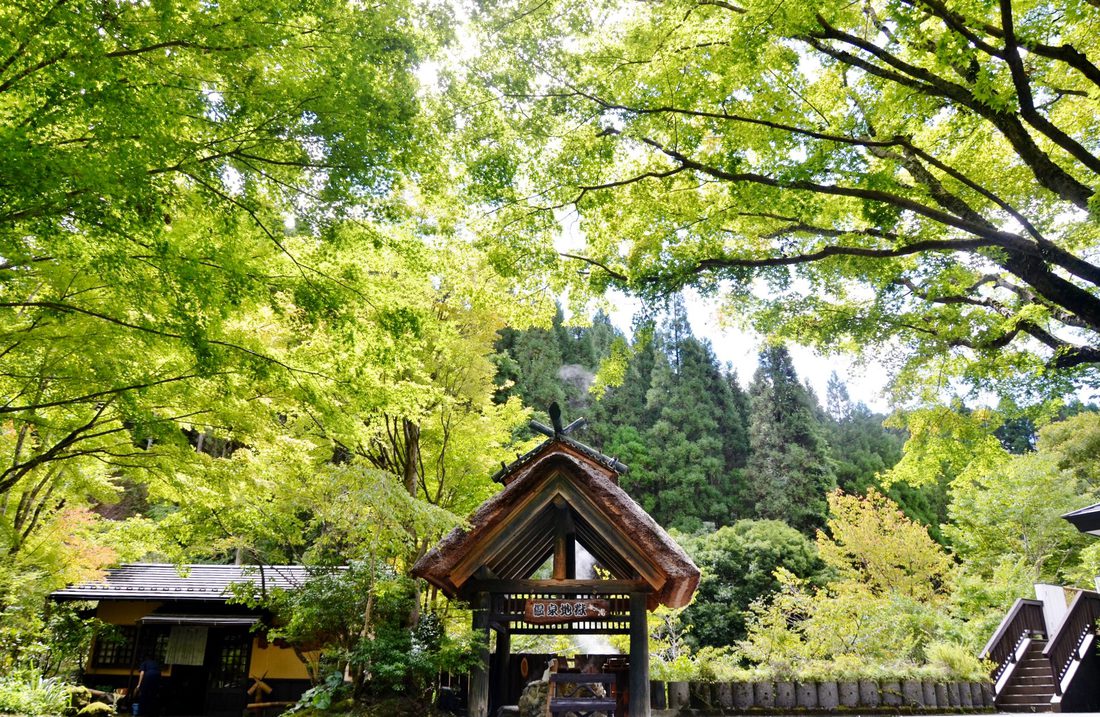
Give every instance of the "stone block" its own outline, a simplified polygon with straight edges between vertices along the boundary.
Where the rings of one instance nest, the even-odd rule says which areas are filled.
[[[959,686],[961,702],[961,706],[965,708],[970,708],[974,706],[972,694],[969,683],[960,683]]]
[[[861,679],[859,682],[859,698],[861,706],[874,708],[879,706],[881,702],[879,685],[876,680],[866,679]]]
[[[775,689],[775,706],[784,709],[790,709],[795,707],[796,703],[795,691],[793,682],[785,681],[777,681]]]
[[[753,683],[749,682],[732,683],[733,703],[733,707],[738,710],[749,710],[755,703]]]
[[[716,706],[724,710],[732,708],[734,704],[733,695],[733,684],[726,682],[713,685],[713,698]]]
[[[836,710],[839,706],[838,684],[834,681],[826,681],[818,683],[818,708],[824,710]]]
[[[922,683],[923,701],[924,707],[934,708],[938,706],[937,693],[936,695],[935,683],[931,680],[926,679]]]
[[[689,683],[680,681],[668,682],[668,709],[677,710],[687,708],[690,700]]]
[[[924,695],[921,681],[917,680],[903,680],[901,684],[902,699],[905,706],[912,707],[920,707],[924,706]]]
[[[689,682],[690,703],[690,707],[694,709],[703,710],[709,710],[714,704],[712,696],[712,686],[710,683],[698,682]]]
[[[650,683],[650,700],[651,708],[655,710],[663,710],[667,708],[667,699],[664,681],[652,680]]]
[[[762,708],[770,709],[776,707],[776,687],[775,683],[769,682],[758,682],[754,684],[755,706]]]
[[[947,688],[949,703],[949,707],[961,707],[962,703],[959,683],[955,682],[947,683]]]
[[[818,705],[817,684],[812,682],[799,682],[795,683],[796,705],[799,709],[816,709]]]
[[[902,694],[900,681],[896,680],[883,680],[881,683],[882,704],[889,707],[898,707],[902,705]]]
[[[840,705],[847,708],[857,707],[860,703],[860,692],[858,682],[852,681],[841,681],[837,683],[838,691],[838,696]]]

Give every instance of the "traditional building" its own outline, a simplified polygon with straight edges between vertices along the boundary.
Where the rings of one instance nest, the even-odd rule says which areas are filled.
[[[568,429],[534,426],[549,435],[549,439],[493,476],[505,487],[479,507],[469,519],[469,529],[455,529],[413,566],[413,574],[428,581],[448,596],[469,601],[474,606],[474,628],[483,634],[487,648],[469,684],[468,716],[485,717],[514,702],[516,695],[510,693],[510,637],[525,634],[629,634],[630,652],[616,678],[615,716],[646,717],[650,714],[647,613],[659,605],[682,607],[689,603],[700,578],[699,570],[675,541],[617,484],[627,466],[567,437]],[[581,546],[596,560],[595,576],[577,577],[577,545]],[[551,713],[572,712],[568,700],[550,701]],[[605,673],[574,678],[581,683],[612,679]],[[553,565],[549,579],[532,578],[545,563]],[[495,632],[495,655],[491,661],[488,649],[490,631]]]
[[[52,593],[51,598],[57,601],[94,601],[90,614],[115,627],[95,640],[83,679],[87,686],[108,691],[124,688],[131,692],[136,682],[136,668],[145,655],[152,655],[162,667],[161,714],[240,717],[247,704],[293,702],[311,685],[307,668],[294,650],[268,642],[260,624],[266,616],[260,611],[228,603],[238,585],[261,591],[298,588],[309,577],[303,566],[271,566],[128,564],[109,571],[102,580],[75,585]]]

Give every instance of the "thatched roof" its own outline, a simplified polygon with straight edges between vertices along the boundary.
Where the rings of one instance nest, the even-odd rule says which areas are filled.
[[[480,568],[488,568],[499,579],[521,579],[529,577],[552,554],[555,522],[565,509],[575,529],[577,541],[618,579],[641,580],[649,587],[649,608],[662,604],[676,608],[688,604],[701,577],[698,569],[677,543],[632,499],[617,485],[618,472],[610,465],[576,449],[572,440],[552,439],[505,471],[505,488],[480,506],[469,519],[470,529],[455,529],[416,563],[412,571],[452,597],[457,595]]]

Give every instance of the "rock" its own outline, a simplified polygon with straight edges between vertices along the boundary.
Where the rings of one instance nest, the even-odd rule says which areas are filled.
[[[534,681],[527,684],[522,691],[519,701],[519,711],[520,717],[543,717],[545,713],[548,699],[548,681]]]

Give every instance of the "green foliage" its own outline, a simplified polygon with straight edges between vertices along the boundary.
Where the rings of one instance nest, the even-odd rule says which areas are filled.
[[[916,671],[928,662],[928,646],[944,639],[954,626],[946,613],[947,588],[954,568],[949,557],[929,536],[927,530],[905,517],[894,502],[871,490],[866,497],[830,494],[829,534],[818,532],[818,546],[822,560],[840,577],[817,590],[782,567],[775,572],[781,588],[769,598],[757,600],[751,608],[747,637],[738,644],[739,653],[768,673],[793,678],[802,670],[864,675],[877,671],[892,675]]]
[[[861,589],[877,595],[893,594],[922,603],[935,603],[945,594],[954,565],[944,549],[932,540],[925,527],[907,518],[894,502],[871,488],[864,497],[847,495],[839,491],[830,494],[828,532],[818,531],[817,544],[821,560],[840,575],[841,581],[859,585]]]
[[[434,687],[433,680],[441,670],[465,671],[470,668],[475,652],[470,633],[460,628],[455,636],[450,636],[443,617],[433,612],[419,613],[418,603],[420,596],[415,582],[378,563],[355,562],[338,569],[317,568],[305,584],[292,590],[275,590],[265,595],[249,592],[238,595],[238,600],[272,611],[276,625],[269,630],[269,639],[281,638],[300,653],[321,651],[321,659],[314,664],[316,686],[300,700],[298,707],[325,709],[346,695],[377,697],[401,694],[424,700]],[[345,686],[344,674],[353,677]]]
[[[0,713],[52,717],[62,714],[70,704],[69,686],[57,677],[45,677],[38,669],[24,667],[0,673]]]
[[[749,434],[752,450],[747,469],[753,477],[751,492],[755,515],[762,518],[783,520],[803,532],[810,533],[823,525],[827,509],[824,496],[837,485],[832,469],[830,453],[814,408],[814,399],[798,380],[789,354],[783,346],[772,346],[762,350],[759,367],[750,387],[751,408]]]
[[[667,296],[689,285],[722,298],[731,317],[779,340],[808,342],[830,351],[859,351],[872,361],[889,354],[899,396],[934,398],[949,380],[1027,398],[1060,396],[1069,385],[1096,385],[1100,307],[1095,189],[1100,168],[1095,142],[1096,74],[1079,60],[1098,51],[1088,0],[1015,4],[1006,29],[997,4],[948,6],[881,0],[865,11],[843,1],[707,3],[556,0],[533,7],[513,0],[486,5],[468,31],[478,36],[480,52],[469,60],[465,103],[517,156],[510,182],[496,184],[498,225],[515,244],[530,246],[525,264],[543,282],[547,249],[560,236],[559,216],[579,228],[564,263],[572,289],[599,293],[610,285],[647,299]],[[502,152],[498,141],[483,152]]]
[[[715,532],[677,538],[702,572],[702,578],[692,603],[683,611],[683,617],[692,627],[687,639],[695,646],[719,647],[732,645],[745,636],[745,626],[751,604],[779,590],[780,584],[774,573],[781,568],[820,587],[829,576],[812,542],[798,531],[779,521],[740,520]]]

